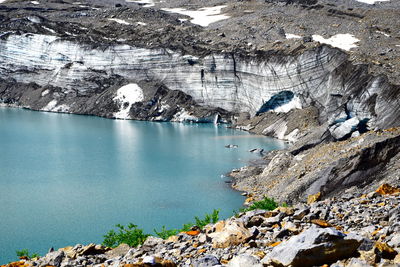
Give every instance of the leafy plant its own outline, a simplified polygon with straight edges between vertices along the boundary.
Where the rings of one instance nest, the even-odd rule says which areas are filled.
[[[196,216],[195,219],[196,223],[195,224],[201,229],[208,224],[212,223],[216,223],[217,222],[219,218],[219,214],[220,210],[217,210],[215,208],[211,214],[205,214],[204,219],[200,219],[200,218]]]
[[[188,222],[190,223],[183,224],[182,229],[179,230],[182,232],[186,232],[190,230],[194,225],[194,223]]]
[[[240,210],[243,212],[249,211],[257,209],[268,210],[273,210],[278,207],[278,203],[272,198],[265,197],[263,200],[254,202],[253,204],[246,208]]]
[[[113,230],[111,230],[105,235],[104,236],[104,240],[102,244],[109,247],[116,247],[121,244],[123,243],[127,244],[132,247],[135,247],[144,243],[144,242],[149,235],[144,233],[142,229],[137,228],[137,227],[138,226],[131,223],[126,227],[120,224],[117,224],[116,227],[118,228],[117,232]]]
[[[39,257],[39,254],[35,253],[34,253],[30,255],[29,256],[29,252],[28,249],[23,249],[21,250],[17,250],[16,253],[17,257],[26,257],[30,259],[33,258]]]
[[[166,229],[165,225],[164,227],[163,225],[160,231],[157,231],[155,228],[154,231],[157,236],[163,239],[167,239],[171,236],[177,235],[176,234],[180,231],[176,229]]]

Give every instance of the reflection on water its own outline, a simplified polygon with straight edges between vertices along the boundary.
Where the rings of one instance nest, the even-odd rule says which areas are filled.
[[[56,248],[78,243],[101,242],[102,236],[117,223],[125,224],[132,222],[142,227],[148,232],[163,225],[177,228],[197,215],[201,215],[220,207],[222,216],[229,216],[233,210],[241,206],[243,199],[238,192],[231,190],[221,177],[225,172],[241,166],[247,161],[258,157],[247,150],[254,148],[280,149],[284,143],[263,137],[241,138],[251,136],[246,133],[227,129],[223,126],[200,124],[158,123],[111,120],[93,117],[34,112],[17,109],[0,108],[0,215],[0,264],[15,259],[15,250],[25,248],[44,255],[50,246]],[[226,149],[225,144],[237,143],[238,149]]]

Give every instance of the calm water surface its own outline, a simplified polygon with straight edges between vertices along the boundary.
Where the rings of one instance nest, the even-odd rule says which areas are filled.
[[[168,227],[179,227],[184,223],[192,220],[193,216],[210,212],[215,208],[220,208],[222,217],[230,216],[233,210],[240,208],[244,198],[229,187],[221,176],[230,170],[244,165],[257,156],[247,151],[252,148],[281,149],[285,145],[277,140],[254,136],[220,126],[200,124],[159,123],[111,120],[95,117],[36,112],[19,109],[0,108],[0,264],[16,259],[15,250],[25,248],[32,252],[44,255],[50,247],[58,248],[79,243],[101,243],[104,234],[118,223],[125,224],[132,222],[150,232],[164,225]],[[226,144],[238,144],[238,149],[225,149]]]

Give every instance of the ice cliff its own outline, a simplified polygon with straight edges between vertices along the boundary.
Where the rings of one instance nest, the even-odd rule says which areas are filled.
[[[225,109],[233,114],[245,112],[255,115],[265,103],[283,91],[294,93],[298,103],[292,107],[286,103],[285,113],[293,108],[312,105],[318,108],[320,122],[328,122],[333,125],[350,120],[365,121],[369,129],[393,127],[398,123],[400,112],[398,108],[398,90],[383,77],[376,77],[369,75],[366,66],[349,63],[347,54],[337,49],[326,46],[321,46],[298,53],[278,54],[261,53],[255,56],[248,56],[237,53],[212,53],[203,57],[182,54],[170,49],[157,49],[141,48],[128,45],[111,45],[95,48],[89,45],[66,40],[52,35],[4,33],[0,39],[0,76],[3,80],[14,81],[20,84],[35,84],[39,86],[40,94],[17,87],[8,87],[0,91],[0,96],[3,102],[14,102],[34,109],[67,112],[73,112],[82,108],[79,96],[92,97],[109,93],[115,97],[117,89],[131,82],[153,82],[164,85],[171,90],[178,90],[190,96],[198,105]],[[95,109],[88,113],[100,116]],[[101,106],[101,99],[97,99],[97,104]],[[16,96],[13,90],[19,91]]]

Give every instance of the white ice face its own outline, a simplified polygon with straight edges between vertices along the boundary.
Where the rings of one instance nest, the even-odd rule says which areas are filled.
[[[197,10],[188,10],[181,8],[162,9],[162,10],[175,13],[186,15],[191,17],[192,19],[190,21],[191,23],[206,27],[210,24],[221,20],[229,18],[229,16],[222,14],[221,15],[221,10],[227,6],[221,5],[223,6],[207,7],[201,8]]]
[[[353,48],[359,47],[355,44],[360,41],[360,40],[356,38],[351,34],[347,33],[345,34],[338,34],[326,39],[323,37],[319,35],[313,35],[313,40],[322,43],[331,45],[331,46],[339,48],[348,51]]]
[[[151,7],[155,5],[153,1],[154,0],[126,0],[126,2],[130,2],[134,3],[143,4],[143,7]]]
[[[133,84],[128,84],[118,89],[116,95],[113,99],[115,101],[120,105],[120,111],[114,114],[115,117],[119,119],[128,119],[130,118],[129,113],[131,107],[134,103],[138,102],[143,101],[144,97],[143,95],[143,91],[137,84],[131,83]]]
[[[356,0],[356,1],[368,4],[375,4],[375,2],[382,2],[391,1],[389,0]]]
[[[291,101],[280,106],[274,109],[275,112],[282,113],[286,113],[290,111],[290,110],[297,109],[302,109],[302,106],[300,98],[297,96],[295,96]]]
[[[124,20],[120,19],[113,18],[109,18],[108,20],[116,22],[120,24],[126,25],[130,25],[130,23]]]

